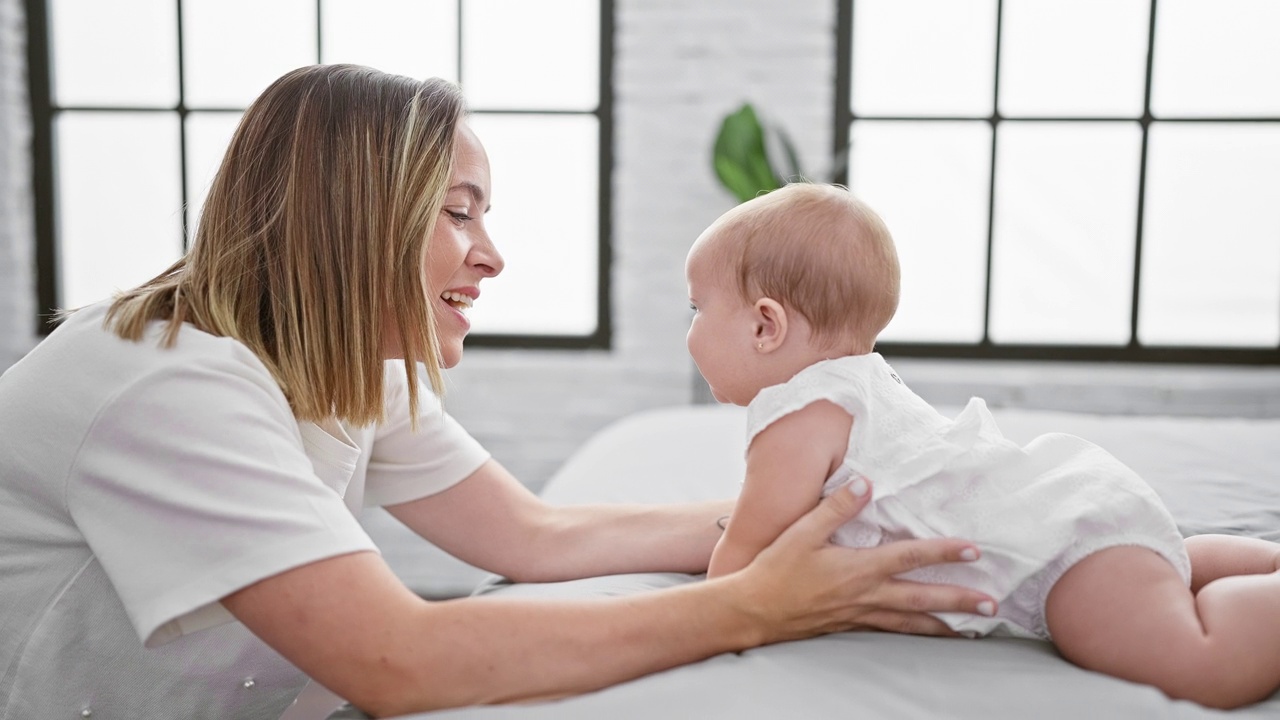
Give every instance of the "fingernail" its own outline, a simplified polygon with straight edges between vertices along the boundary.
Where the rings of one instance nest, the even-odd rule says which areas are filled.
[[[995,614],[995,606],[993,602],[989,601],[983,601],[978,604],[977,609],[979,613],[985,616],[990,617]]]
[[[849,487],[855,496],[860,497],[865,496],[869,490],[868,484],[864,478],[859,478],[850,483]]]
[[[960,558],[965,561],[973,561],[978,559],[978,552],[973,548],[965,548],[960,554]]]

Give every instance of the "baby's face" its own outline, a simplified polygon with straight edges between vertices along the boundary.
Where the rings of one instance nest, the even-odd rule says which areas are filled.
[[[715,250],[715,238],[705,233],[693,246],[686,261],[686,276],[689,288],[690,304],[694,314],[687,337],[687,345],[694,362],[709,385],[714,397],[721,402],[746,406],[762,388],[756,372],[754,337],[751,307],[744,301],[734,285],[726,264]]]

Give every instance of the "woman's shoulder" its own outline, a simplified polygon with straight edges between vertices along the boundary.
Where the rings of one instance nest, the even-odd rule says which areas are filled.
[[[246,366],[256,372],[269,373],[266,367],[253,351],[236,339],[210,334],[188,323],[181,324],[173,343],[165,343],[168,321],[154,320],[149,323],[141,338],[134,340],[124,338],[117,334],[107,317],[110,302],[102,302],[77,311],[45,341],[53,347],[63,345],[79,349],[91,348],[107,359],[117,359],[139,369],[177,365],[205,364]]]
[[[138,341],[123,339],[105,322],[109,303],[104,302],[79,309],[5,373],[0,392],[34,396],[55,396],[83,409],[100,407],[131,388],[161,383],[171,392],[187,383],[215,391],[222,383],[248,382],[286,402],[266,365],[244,344],[230,338],[213,336],[188,325],[182,326],[173,345],[164,344],[164,323],[154,322]]]
[[[52,503],[61,502],[60,484],[71,478],[87,457],[100,458],[127,450],[133,457],[167,458],[166,449],[190,445],[202,438],[240,446],[263,445],[267,434],[298,445],[297,426],[287,399],[261,362],[240,343],[196,332],[182,333],[174,347],[164,347],[157,336],[129,342],[103,326],[105,308],[93,307],[77,312],[0,377],[0,435],[25,451],[4,459],[0,466],[12,470],[14,477],[43,478]]]

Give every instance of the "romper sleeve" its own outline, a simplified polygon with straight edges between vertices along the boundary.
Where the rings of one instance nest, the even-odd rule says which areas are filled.
[[[234,619],[218,602],[226,595],[271,576],[314,561],[358,551],[376,551],[376,547],[347,508],[341,496],[318,478],[302,446],[298,425],[282,392],[262,365],[245,349],[234,352],[158,368],[127,386],[103,406],[88,433],[66,483],[67,505],[72,517],[115,588],[140,639],[149,647]]]
[[[861,398],[865,392],[863,379],[855,373],[844,372],[841,365],[832,361],[822,361],[806,368],[786,382],[762,389],[748,406],[746,447],[749,448],[755,436],[775,422],[816,402],[825,400],[835,403],[855,417],[861,415],[864,408]]]
[[[400,361],[388,361],[386,367],[385,422],[377,427],[367,470],[364,501],[366,507],[391,505],[414,500],[441,492],[464,480],[491,458],[490,453],[444,410],[440,399],[428,385],[418,381],[418,429],[414,430],[410,421],[407,378]]]

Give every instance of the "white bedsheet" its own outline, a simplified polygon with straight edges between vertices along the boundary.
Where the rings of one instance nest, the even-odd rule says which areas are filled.
[[[995,718],[1280,718],[1280,693],[1264,703],[1225,714],[1182,701],[1170,701],[1157,690],[1078,669],[1057,656],[1047,643],[1010,639],[956,640],[873,633],[848,633],[724,655],[579,697],[525,706],[472,708],[411,716],[473,720],[579,718],[618,720],[658,718]],[[1069,432],[1101,444],[1144,476],[1166,501],[1185,534],[1227,532],[1280,540],[1280,419],[1166,418],[1092,415],[995,409],[997,420],[1006,434],[1021,442],[1047,431]],[[603,430],[573,456],[544,489],[543,496],[554,503],[627,502],[674,502],[735,496],[743,471],[744,410],[720,406],[688,406],[640,413]],[[625,594],[700,580],[698,576],[669,573],[616,576],[563,583],[512,585],[493,582],[481,591],[509,596],[572,597]]]

